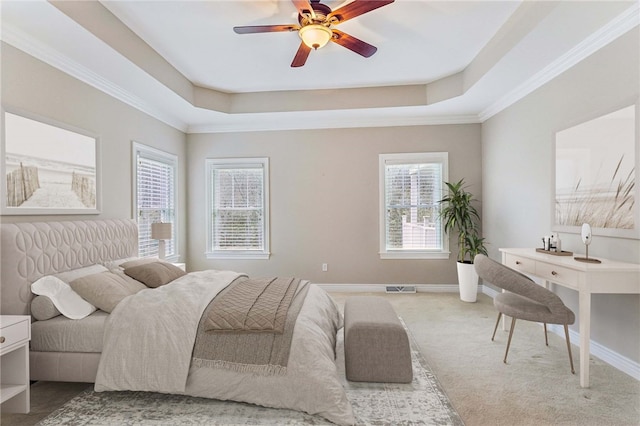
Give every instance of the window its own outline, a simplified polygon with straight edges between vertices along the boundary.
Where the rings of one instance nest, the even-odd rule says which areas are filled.
[[[244,258],[269,259],[269,217],[268,196],[269,181],[268,158],[247,158],[243,159],[207,159],[207,227],[207,258]]]
[[[151,224],[157,222],[172,223],[172,239],[165,241],[165,255],[167,260],[176,261],[179,257],[177,250],[176,209],[176,182],[177,156],[137,143],[133,143],[133,157],[135,161],[133,171],[135,210],[138,226],[139,257],[157,256],[159,241],[151,239]]]
[[[405,259],[447,259],[449,255],[448,250],[448,239],[444,238],[439,214],[440,206],[438,202],[442,197],[442,189],[448,177],[448,152],[433,153],[380,154],[379,158],[380,176],[380,255],[382,259],[396,258]]]

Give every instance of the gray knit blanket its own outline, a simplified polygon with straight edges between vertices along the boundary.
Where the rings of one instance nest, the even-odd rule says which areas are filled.
[[[299,282],[293,278],[277,278],[270,278],[236,280],[212,301],[203,318],[205,332],[258,332],[283,333],[287,313]]]
[[[250,372],[262,375],[285,375],[295,323],[308,291],[308,282],[290,278],[278,278],[253,280],[240,278],[236,280],[213,300],[206,308],[199,323],[193,354],[192,363],[200,367],[221,368],[241,372]]]

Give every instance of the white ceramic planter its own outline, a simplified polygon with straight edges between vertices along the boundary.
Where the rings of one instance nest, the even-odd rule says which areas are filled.
[[[457,262],[457,268],[459,284],[460,299],[465,302],[476,302],[477,298],[478,286],[479,278],[476,272],[473,264]]]

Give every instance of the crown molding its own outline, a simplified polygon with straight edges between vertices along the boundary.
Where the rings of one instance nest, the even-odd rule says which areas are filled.
[[[187,124],[156,108],[94,72],[48,46],[35,39],[22,31],[9,24],[2,24],[1,40],[63,72],[129,105],[134,108],[155,118],[183,132],[187,131]]]
[[[640,2],[635,2],[630,8],[591,35],[537,73],[531,78],[511,91],[487,108],[480,112],[479,117],[480,122],[484,122],[495,115],[523,98],[580,62],[592,54],[604,47],[640,24]]]

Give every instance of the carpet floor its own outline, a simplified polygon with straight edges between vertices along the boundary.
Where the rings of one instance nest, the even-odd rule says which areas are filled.
[[[392,294],[374,293],[388,299],[408,326],[420,350],[464,424],[468,426],[501,425],[525,426],[534,425],[627,426],[640,425],[640,382],[592,356],[591,363],[591,387],[587,389],[580,388],[578,370],[574,376],[570,373],[565,344],[562,337],[549,333],[549,347],[545,346],[542,326],[522,321],[517,323],[507,365],[502,362],[506,341],[506,333],[498,333],[494,342],[490,340],[496,316],[490,297],[479,295],[477,303],[462,303],[456,294],[446,293]],[[34,425],[86,390],[91,389],[90,384],[39,382],[32,385],[32,412],[27,415],[2,413],[1,425]],[[331,293],[335,300],[340,304],[353,293]],[[578,369],[578,348],[573,346],[574,360]]]

